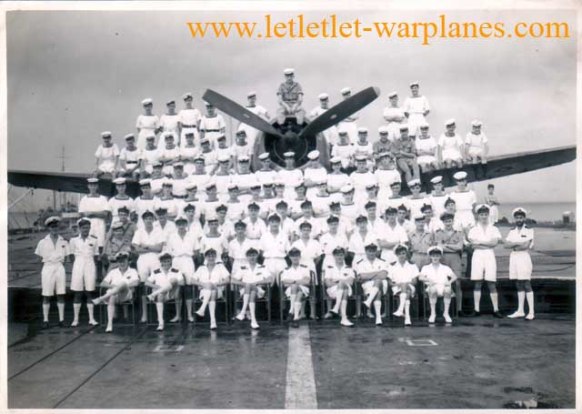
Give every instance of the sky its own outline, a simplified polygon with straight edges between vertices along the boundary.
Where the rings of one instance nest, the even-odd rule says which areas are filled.
[[[173,98],[181,105],[182,93],[194,92],[196,106],[202,108],[201,96],[208,87],[244,104],[248,90],[257,90],[259,103],[274,113],[276,108],[275,90],[283,79],[282,69],[292,66],[305,92],[304,104],[307,111],[318,105],[317,94],[328,92],[332,105],[340,99],[340,89],[348,85],[355,91],[375,85],[382,91],[381,97],[360,112],[359,124],[375,132],[382,123],[382,109],[387,103],[387,93],[395,89],[404,101],[410,81],[418,80],[432,107],[428,120],[433,136],[441,135],[445,119],[456,118],[459,133],[464,136],[472,119],[482,119],[493,155],[576,144],[576,37],[569,40],[437,40],[425,47],[417,40],[358,39],[306,40],[191,39],[186,21],[261,19],[264,12],[161,12],[49,12],[9,12],[7,17],[8,119],[8,169],[59,171],[61,167],[60,151],[65,146],[67,172],[88,172],[95,166],[93,155],[100,141],[100,132],[111,130],[118,145],[123,145],[123,135],[135,131],[135,120],[141,109],[140,101],[148,96],[154,99],[154,112],[162,114],[165,100]],[[575,162],[565,165],[493,181],[500,200],[529,202],[546,201],[549,192],[555,201],[575,201]],[[567,21],[575,31],[575,12],[449,11],[446,19],[482,21]],[[436,19],[441,12],[386,10],[386,11],[337,13],[339,18],[379,21]],[[320,19],[331,14],[332,10],[305,13],[306,18]],[[271,12],[274,19],[294,17],[299,12]],[[35,199],[37,204],[46,201],[46,192],[39,191]],[[474,187],[482,193],[485,182]],[[10,198],[19,191],[12,190]]]

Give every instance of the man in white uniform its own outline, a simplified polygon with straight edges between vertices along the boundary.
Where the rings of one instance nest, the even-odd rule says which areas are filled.
[[[161,252],[158,256],[160,267],[156,269],[150,274],[145,282],[145,286],[152,288],[152,292],[147,297],[150,301],[155,302],[157,314],[158,324],[157,331],[164,331],[164,303],[170,300],[177,299],[180,295],[180,286],[184,284],[183,275],[176,269],[172,267],[172,255],[167,252]]]
[[[500,232],[495,226],[489,223],[489,207],[483,204],[476,207],[476,212],[478,216],[478,222],[474,227],[469,230],[467,238],[474,250],[471,265],[471,280],[474,281],[474,315],[480,316],[480,308],[481,290],[483,279],[487,284],[493,307],[493,315],[498,318],[504,318],[498,308],[498,297],[496,288],[497,272],[497,266],[494,248],[502,239]]]
[[[279,284],[280,280],[279,280],[281,273],[286,267],[285,257],[290,249],[290,245],[288,235],[281,231],[281,220],[279,216],[275,214],[268,218],[268,230],[262,234],[259,240],[259,244],[260,248],[263,252],[264,264],[272,282]]]
[[[199,125],[200,139],[204,138],[208,139],[212,148],[215,148],[216,144],[216,140],[220,135],[225,135],[226,131],[226,124],[222,115],[216,113],[216,109],[211,103],[205,102],[207,113],[201,119]]]
[[[404,322],[405,326],[411,326],[410,311],[410,299],[414,297],[416,292],[415,283],[419,274],[419,270],[416,264],[410,263],[408,256],[409,250],[406,244],[399,244],[394,247],[392,253],[397,260],[389,267],[389,276],[392,287],[392,292],[394,296],[399,296],[399,305],[397,310],[392,314],[397,317],[404,317]]]
[[[477,199],[474,191],[469,189],[467,186],[467,173],[463,171],[458,171],[453,176],[457,185],[457,189],[450,194],[450,198],[456,202],[456,211],[455,218],[465,230],[475,225],[475,220],[473,211],[476,205]]]
[[[119,174],[136,179],[139,177],[141,168],[140,164],[141,164],[143,157],[142,150],[138,149],[135,143],[135,138],[134,134],[129,134],[125,136],[126,146],[121,149],[118,168],[119,170]]]
[[[356,122],[359,117],[359,113],[354,113],[340,122],[337,126],[338,132],[345,131],[349,137],[349,141],[351,144],[356,142],[358,130],[358,126]],[[342,99],[345,100],[351,97],[352,91],[350,87],[344,87],[341,91]]]
[[[159,129],[159,120],[158,116],[152,113],[153,109],[153,102],[151,98],[147,98],[141,101],[143,107],[144,113],[138,116],[136,123],[136,127],[138,132],[138,138],[137,145],[139,149],[144,149],[146,145],[146,137],[152,136],[155,137]]]
[[[304,184],[307,189],[307,198],[313,197],[317,192],[318,183],[322,181],[327,182],[327,171],[321,164],[319,160],[320,154],[318,150],[314,150],[308,153],[308,157],[309,161],[306,166],[304,170]]]
[[[285,198],[289,200],[295,195],[295,187],[303,182],[303,172],[299,169],[295,167],[295,153],[291,151],[283,153],[285,161],[285,168],[278,171],[276,179],[284,183],[285,183]]]
[[[388,285],[387,279],[388,275],[388,264],[382,259],[377,257],[377,252],[378,246],[374,243],[370,243],[365,246],[365,257],[357,261],[354,267],[357,275],[361,282],[364,293],[368,296],[363,304],[370,310],[373,302],[375,314],[375,321],[376,325],[382,325],[381,301],[382,295],[386,293]]]
[[[176,111],[176,104],[174,100],[170,100],[166,102],[167,112],[160,117],[160,126],[164,132],[170,133],[174,136],[175,144],[179,146],[180,144],[180,137],[181,139],[179,120],[181,119]]]
[[[365,155],[361,154],[356,156],[356,170],[350,174],[350,179],[355,191],[354,198],[354,202],[360,204],[366,200],[366,186],[371,185],[377,185],[377,177],[368,169],[367,158]]]
[[[406,244],[408,241],[408,236],[406,230],[397,223],[397,209],[393,207],[388,207],[384,212],[384,222],[383,224],[374,229],[378,236],[378,242],[381,249],[381,258],[385,260],[388,264],[394,264],[397,260],[394,250],[399,244]]]
[[[119,177],[113,180],[116,190],[116,195],[108,200],[108,209],[111,213],[111,221],[118,221],[118,210],[123,207],[124,207],[131,212],[135,211],[135,203],[133,199],[126,194],[126,179],[122,177]]]
[[[112,138],[111,132],[108,131],[101,134],[103,142],[96,150],[95,155],[97,166],[97,175],[106,174],[113,175],[117,168],[120,152],[117,144],[111,142]]]
[[[109,216],[109,205],[106,197],[98,194],[97,192],[99,187],[99,178],[92,177],[87,179],[89,194],[84,196],[83,196],[79,204],[79,213],[84,217],[88,218],[91,222],[91,234],[95,235],[98,241],[98,246],[102,249],[104,244],[106,231],[106,221]]]
[[[328,306],[328,312],[325,316],[331,316],[332,314],[341,315],[340,326],[352,327],[353,323],[348,319],[347,312],[348,297],[352,295],[352,286],[355,279],[355,271],[345,263],[345,256],[346,252],[344,248],[337,246],[332,251],[332,259],[328,264],[323,266],[322,277],[328,298],[327,300]],[[331,300],[335,300],[335,305],[331,308]]]
[[[311,277],[308,267],[300,263],[301,259],[301,251],[296,248],[292,248],[288,253],[289,257],[291,261],[291,265],[284,270],[281,275],[281,283],[285,294],[290,301],[289,315],[293,315],[292,327],[299,327],[298,323],[304,299],[309,296],[310,290],[310,283]]]
[[[200,140],[199,139],[198,126],[201,119],[201,114],[199,110],[192,105],[193,101],[192,93],[186,93],[183,97],[185,105],[184,109],[180,110],[178,114],[179,126],[181,135],[179,140],[183,148],[186,142],[185,135],[191,133],[196,141]]]
[[[51,216],[45,220],[44,224],[48,228],[49,232],[47,236],[40,240],[35,250],[34,254],[42,259],[41,281],[42,289],[42,298],[43,328],[49,328],[50,298],[56,295],[59,318],[59,326],[64,328],[64,296],[66,292],[66,280],[64,264],[70,254],[70,249],[69,244],[64,238],[59,235],[59,224],[61,220],[59,217]]]
[[[406,120],[406,116],[403,108],[399,107],[398,102],[398,95],[395,91],[388,94],[389,101],[389,105],[384,109],[383,116],[387,123],[387,127],[389,135],[389,138],[392,142],[400,137],[400,125]]]
[[[535,319],[534,304],[534,294],[531,284],[531,277],[533,269],[532,261],[529,251],[533,248],[534,242],[534,230],[525,224],[526,214],[525,209],[519,207],[513,210],[512,214],[515,220],[516,227],[509,232],[504,243],[505,248],[512,250],[510,254],[509,265],[509,276],[511,280],[515,280],[516,284],[518,299],[518,308],[515,312],[508,316],[508,318],[520,318],[525,317],[526,321]],[[528,309],[528,313],[526,316],[524,305],[527,298]]]
[[[429,324],[434,324],[436,320],[436,306],[438,298],[442,297],[444,302],[443,317],[448,324],[452,323],[449,311],[451,300],[453,293],[452,286],[455,282],[457,278],[451,268],[441,263],[441,259],[443,254],[443,249],[439,246],[431,246],[427,252],[432,262],[422,267],[420,274],[420,278],[427,286],[427,292],[429,296],[430,308],[430,315],[428,321]]]
[[[425,123],[426,121],[425,117],[430,113],[430,107],[427,98],[419,93],[419,82],[413,82],[410,84],[411,96],[407,97],[404,103],[404,113],[408,119],[409,131],[412,135],[417,135],[417,130],[421,123]]]
[[[267,121],[270,121],[270,116],[266,108],[256,103],[257,99],[257,95],[255,91],[252,91],[247,94],[247,99],[248,103],[245,108],[254,114]],[[248,143],[251,148],[254,148],[255,141],[259,131],[251,126],[241,123],[239,126],[239,130],[243,129],[246,133]]]
[[[327,93],[321,93],[318,97],[320,105],[314,108],[309,114],[309,118],[311,121],[315,119],[324,113],[330,108],[329,103],[329,97]],[[328,144],[332,146],[336,145],[337,141],[337,126],[333,126],[322,132],[322,133]]]

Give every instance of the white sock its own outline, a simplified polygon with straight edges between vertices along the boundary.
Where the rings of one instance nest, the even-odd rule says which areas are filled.
[[[480,307],[481,291],[474,290],[473,292],[474,298],[474,308],[475,312],[480,312]]]
[[[91,321],[94,321],[94,306],[93,304],[88,302],[87,304],[86,304],[89,316],[89,320]]]
[[[189,319],[192,318],[192,314],[193,300],[191,299],[186,299],[185,303],[186,303],[187,312],[187,316]]]
[[[211,291],[205,289],[203,292],[203,301],[198,311],[199,312],[203,314],[205,311],[210,301],[211,293]]]
[[[436,308],[437,298],[429,298],[430,306],[430,312],[431,316],[436,316]]]
[[[447,315],[447,316],[449,315],[449,311],[450,307],[451,299],[450,297],[445,297],[443,298],[444,306],[443,316]]]
[[[345,299],[341,301],[340,308],[341,316],[342,320],[347,320],[347,307],[348,301]]]
[[[341,303],[344,291],[342,289],[338,289],[337,294],[335,305],[334,305],[333,309],[336,314],[337,312],[338,314]]]
[[[405,301],[404,314],[406,317],[410,317],[410,300],[406,299],[408,300]]]
[[[526,292],[524,291],[519,291],[517,292],[518,300],[518,306],[517,313],[524,313],[524,305],[526,294]],[[529,301],[528,304],[529,306]]]
[[[60,322],[64,321],[64,313],[65,303],[63,302],[57,302],[57,307],[59,316],[59,320]]]
[[[210,319],[211,325],[217,324],[216,323],[216,301],[210,301],[208,305],[209,310],[210,314]]]
[[[156,302],[156,308],[158,320],[159,325],[163,325],[164,323],[163,315],[164,311],[164,303],[162,302]]]
[[[147,296],[145,295],[143,296],[142,297],[142,320],[147,320]]]
[[[294,310],[296,294],[290,294],[290,307],[289,314],[294,314]]]
[[[525,296],[526,296],[528,307],[528,313],[532,315],[534,315],[534,292],[532,291],[528,292],[526,292]]]
[[[107,327],[112,327],[113,322],[113,318],[115,310],[115,304],[113,303],[109,303],[107,306],[107,314],[108,320]]]
[[[181,319],[182,300],[178,299],[176,299],[175,302],[175,317],[179,319]]]
[[[404,309],[405,302],[407,301],[407,294],[405,293],[401,293],[400,296],[399,306],[397,310],[398,313],[403,313]]]
[[[81,304],[79,303],[75,303],[73,304],[74,312],[74,322],[78,322],[79,318],[80,308],[81,310]]]
[[[257,303],[253,302],[249,304],[249,308],[251,316],[251,322],[256,323],[256,304]]]
[[[373,303],[376,316],[376,321],[381,321],[381,308],[382,302],[379,300],[375,300]]]
[[[243,302],[242,307],[240,313],[244,315],[244,314],[249,306],[250,296],[250,294],[249,293],[245,293],[243,296]]]
[[[50,303],[44,303],[42,304],[43,318],[43,322],[48,322],[50,307]]]
[[[298,301],[294,302],[294,309],[293,307],[294,313],[294,320],[298,320],[300,318],[300,314],[302,306],[302,302],[301,301]]]
[[[368,298],[366,301],[367,305],[368,303],[368,308],[369,308],[372,302],[378,293],[379,291],[379,289],[375,286],[371,288],[369,297]]]
[[[494,312],[497,312],[498,310],[498,294],[496,293],[490,293],[491,301],[493,305]]]

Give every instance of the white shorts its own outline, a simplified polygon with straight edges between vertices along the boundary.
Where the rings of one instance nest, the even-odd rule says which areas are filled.
[[[105,221],[99,218],[90,218],[91,226],[90,230],[90,234],[95,236],[97,239],[98,247],[102,248],[104,244],[106,234],[106,230]]]
[[[272,278],[277,281],[282,271],[286,269],[287,264],[284,258],[265,258],[264,265]]]
[[[134,289],[128,287],[126,282],[124,281],[121,283],[125,285],[126,286],[121,288],[119,292],[111,297],[116,304],[127,302],[129,302],[133,300]]]
[[[42,296],[49,297],[56,295],[64,295],[66,292],[66,282],[65,269],[63,263],[44,263],[41,272]]]
[[[449,291],[451,293],[451,297],[454,297],[454,293],[450,285],[447,285],[440,283],[436,284],[430,285],[426,285],[426,292],[430,294],[431,290],[436,293],[437,297],[443,297],[445,293],[445,291]]]
[[[303,296],[308,296],[310,291],[310,289],[306,286],[302,285],[298,285],[298,287],[302,292],[305,295]],[[290,298],[291,292],[291,286],[288,286],[285,291],[285,294],[287,298]]]
[[[265,289],[259,286],[257,286],[257,298],[264,298],[266,293]],[[245,289],[242,286],[239,292],[241,298],[245,293]]]
[[[157,295],[157,296],[156,300],[160,298],[162,302],[166,302],[172,300],[174,300],[179,297],[180,289],[180,285],[176,285],[175,288],[167,292]]]
[[[403,292],[400,285],[393,285],[391,288],[393,295],[395,296]],[[414,285],[410,283],[408,283],[407,286],[411,293],[410,294],[411,298],[412,297],[415,295],[416,291],[416,289]]]
[[[332,299],[337,299],[338,286],[337,284],[327,288],[326,291],[327,295]],[[352,289],[351,285],[348,285],[348,297],[352,295]],[[341,299],[346,299],[344,298],[343,298]]]
[[[472,147],[467,151],[467,155],[474,158],[477,157],[483,158],[484,151],[483,148],[476,148]]]
[[[114,172],[115,168],[115,163],[114,163],[111,161],[103,161],[97,168],[98,170],[104,173],[108,173],[111,174]]]
[[[484,280],[490,282],[496,282],[497,276],[497,265],[495,255],[493,249],[476,249],[473,254],[471,265],[471,280],[478,281]]]
[[[462,156],[459,150],[454,148],[452,149],[444,149],[442,152],[442,157],[443,161],[462,161]]]
[[[463,228],[473,227],[475,224],[475,218],[473,212],[469,210],[460,210],[455,213],[455,221],[460,224]]]
[[[217,299],[221,299],[224,295],[224,287],[220,286],[221,287],[217,287]],[[211,292],[211,290],[209,289],[202,288],[199,292],[199,296],[202,300],[204,294],[207,292]]]
[[[531,280],[533,268],[531,257],[528,251],[515,251],[510,253],[509,262],[509,278],[512,280]]]
[[[369,295],[371,291],[375,284],[375,280],[369,280],[362,283],[362,287],[364,294]],[[388,288],[388,281],[386,280],[382,280],[382,287],[381,291],[384,295],[387,292]]]
[[[161,267],[158,257],[158,253],[146,253],[144,254],[140,254],[137,261],[137,269],[141,282],[145,282],[152,272],[157,269]]]
[[[181,285],[185,284],[187,285],[191,285],[193,284],[195,268],[194,267],[194,263],[192,257],[186,256],[181,257],[174,257],[171,265],[182,273],[183,277]]]
[[[88,291],[90,292],[95,291],[96,279],[96,266],[93,257],[81,257],[77,256],[75,259],[72,270],[72,274],[70,288],[73,291]]]
[[[428,155],[417,156],[417,163],[420,165],[436,164],[437,162],[436,156]]]

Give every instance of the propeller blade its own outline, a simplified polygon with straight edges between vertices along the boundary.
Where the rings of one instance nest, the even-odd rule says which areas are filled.
[[[265,133],[280,136],[277,130],[274,129],[270,123],[253,113],[237,103],[222,95],[210,89],[207,89],[202,98],[220,110],[243,123],[259,130]]]
[[[338,123],[369,104],[379,97],[380,93],[380,89],[376,87],[368,87],[336,105],[331,108],[309,123],[305,129],[301,132],[300,137],[313,136],[325,130]]]

